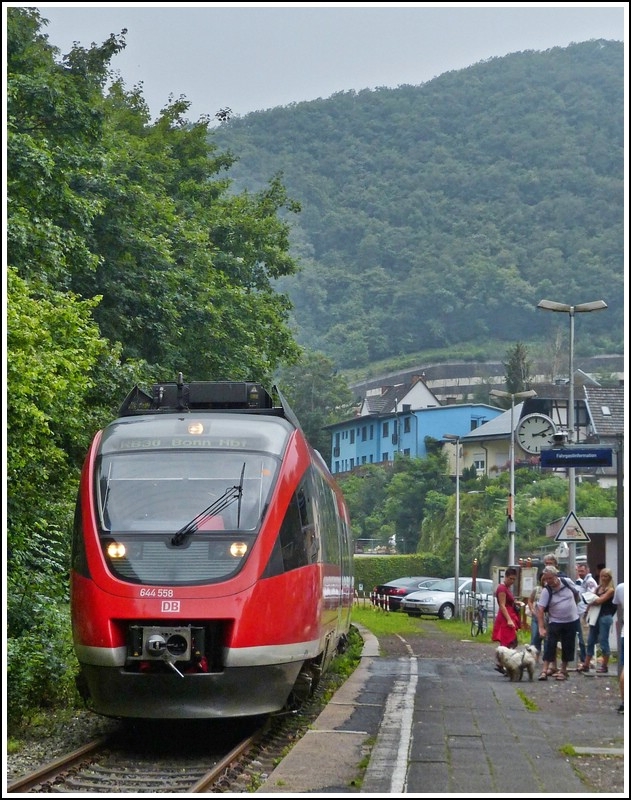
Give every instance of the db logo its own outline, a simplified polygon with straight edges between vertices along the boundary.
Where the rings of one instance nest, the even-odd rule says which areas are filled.
[[[176,613],[180,612],[180,601],[174,600],[163,600],[162,603],[161,609],[163,613]]]

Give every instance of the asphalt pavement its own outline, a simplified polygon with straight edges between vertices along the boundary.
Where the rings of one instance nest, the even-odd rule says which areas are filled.
[[[589,793],[572,766],[566,750],[622,756],[625,732],[624,717],[615,713],[615,693],[610,704],[599,710],[576,708],[576,716],[555,711],[555,691],[573,692],[572,686],[597,687],[603,679],[573,674],[568,682],[552,686],[547,683],[513,683],[495,672],[488,663],[469,663],[462,659],[407,657],[380,657],[377,639],[363,628],[364,645],[360,665],[334,696],[314,724],[256,791],[262,794],[320,794],[327,797],[353,793],[434,795],[444,793],[459,795],[553,794],[557,796]]]

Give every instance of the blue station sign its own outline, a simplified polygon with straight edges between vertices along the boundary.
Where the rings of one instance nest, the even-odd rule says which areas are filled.
[[[561,467],[574,468],[601,467],[612,466],[612,448],[589,448],[573,447],[571,448],[545,448],[541,450],[540,457],[540,467],[545,468]]]

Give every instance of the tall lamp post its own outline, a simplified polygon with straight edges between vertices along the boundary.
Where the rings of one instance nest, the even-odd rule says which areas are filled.
[[[508,552],[508,566],[515,566],[515,534],[516,530],[515,521],[515,442],[514,407],[516,399],[524,399],[537,396],[535,390],[528,390],[516,393],[512,393],[501,390],[493,389],[488,393],[494,397],[510,399],[511,403],[510,410],[510,444],[509,453],[510,475],[509,506],[510,512],[508,516],[509,549]]]
[[[459,594],[459,583],[460,579],[459,572],[460,546],[460,436],[453,434],[443,434],[444,439],[455,443],[456,449],[456,509],[455,532],[455,558],[454,581],[454,617],[459,618],[460,605]]]
[[[551,301],[543,299],[537,304],[537,308],[557,312],[568,313],[570,322],[569,345],[569,392],[567,416],[568,439],[569,443],[573,443],[575,431],[574,372],[574,318],[576,313],[604,310],[608,307],[605,301],[600,300],[574,305]],[[575,496],[575,467],[568,468],[569,500],[568,504],[570,513],[575,513],[576,509]],[[569,542],[568,573],[571,578],[575,575],[576,557],[576,542]]]

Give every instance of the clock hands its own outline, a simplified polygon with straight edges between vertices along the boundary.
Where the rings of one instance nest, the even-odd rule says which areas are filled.
[[[539,432],[530,432],[529,434],[532,438],[539,437],[545,437],[549,436],[551,432],[548,430],[543,430]]]

